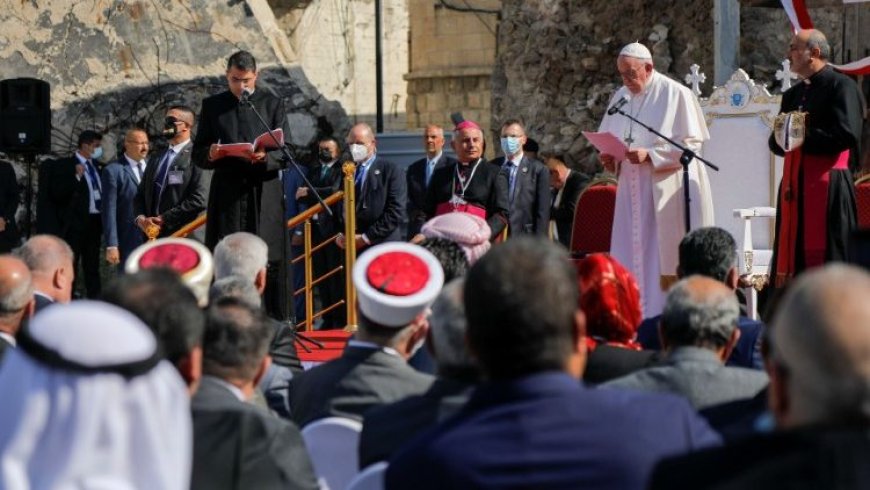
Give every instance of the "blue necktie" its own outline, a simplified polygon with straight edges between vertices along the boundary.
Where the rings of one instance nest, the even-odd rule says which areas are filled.
[[[434,167],[436,162],[432,160],[428,160],[426,165],[425,186],[428,188],[434,169]]]
[[[166,153],[158,168],[153,185],[155,199],[153,206],[153,216],[159,216],[159,205],[163,190],[165,186],[165,182],[168,171],[174,150],[170,148]]]
[[[91,161],[87,160],[85,165],[87,169],[91,181],[91,185],[93,189],[97,190],[99,195],[101,196],[101,182],[99,177]],[[95,209],[99,212],[101,209],[101,197],[94,196],[93,200],[94,200]]]
[[[357,168],[355,174],[355,191],[356,195],[360,195],[362,191],[364,179],[365,177],[366,167],[364,164],[360,164]]]
[[[511,202],[513,201],[516,181],[517,166],[512,163],[513,162],[508,161],[507,163],[509,170],[509,197]]]

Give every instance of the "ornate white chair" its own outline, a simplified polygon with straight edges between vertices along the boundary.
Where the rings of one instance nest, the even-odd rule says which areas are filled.
[[[719,172],[708,172],[713,196],[716,225],[730,232],[738,244],[738,265],[744,287],[751,284],[746,291],[748,315],[756,319],[756,291],[761,289],[766,282],[773,244],[776,196],[782,173],[782,158],[774,156],[769,150],[767,141],[780,106],[780,96],[770,94],[764,86],[756,84],[742,69],[738,69],[724,86],[715,88],[708,98],[699,98],[711,137],[704,147],[703,155],[721,168]],[[761,226],[751,226],[756,218],[766,218]],[[693,70],[692,77],[698,77],[697,70]],[[687,83],[695,80],[687,75]]]

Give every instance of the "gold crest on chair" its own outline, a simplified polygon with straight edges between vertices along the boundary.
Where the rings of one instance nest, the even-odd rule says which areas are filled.
[[[780,114],[776,116],[774,123],[774,136],[776,141],[785,152],[790,152],[800,147],[804,142],[806,130],[806,119],[807,113],[795,111]]]

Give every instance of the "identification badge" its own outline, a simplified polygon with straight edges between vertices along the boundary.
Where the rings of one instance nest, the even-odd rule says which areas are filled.
[[[168,175],[168,185],[179,185],[183,183],[183,171],[179,170],[171,170]]]

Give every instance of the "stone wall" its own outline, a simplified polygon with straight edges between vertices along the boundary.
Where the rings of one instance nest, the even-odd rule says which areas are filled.
[[[350,122],[340,105],[323,97],[307,79],[285,34],[279,29],[271,9],[265,0],[231,1],[192,0],[112,1],[41,0],[37,2],[6,2],[0,14],[0,78],[33,77],[51,82],[52,155],[68,155],[73,151],[76,135],[86,128],[106,132],[104,143],[107,161],[115,156],[114,148],[126,129],[136,125],[146,128],[158,148],[166,145],[156,137],[162,127],[163,114],[169,105],[181,103],[199,109],[202,98],[226,89],[224,74],[227,57],[236,50],[247,49],[258,59],[260,75],[257,86],[284,98],[291,129],[289,141],[303,152],[319,133],[345,132]],[[17,170],[20,182],[26,181],[23,167],[19,164]]]
[[[491,76],[495,60],[497,23],[497,14],[488,12],[497,12],[501,5],[501,0],[475,0],[466,2],[451,0],[446,4],[477,9],[475,13],[451,9],[438,0],[409,0],[411,46],[410,69],[405,78],[408,82],[407,129],[420,129],[429,124],[438,124],[450,128],[450,113],[461,112],[465,118],[477,121],[487,129],[491,120]]]

